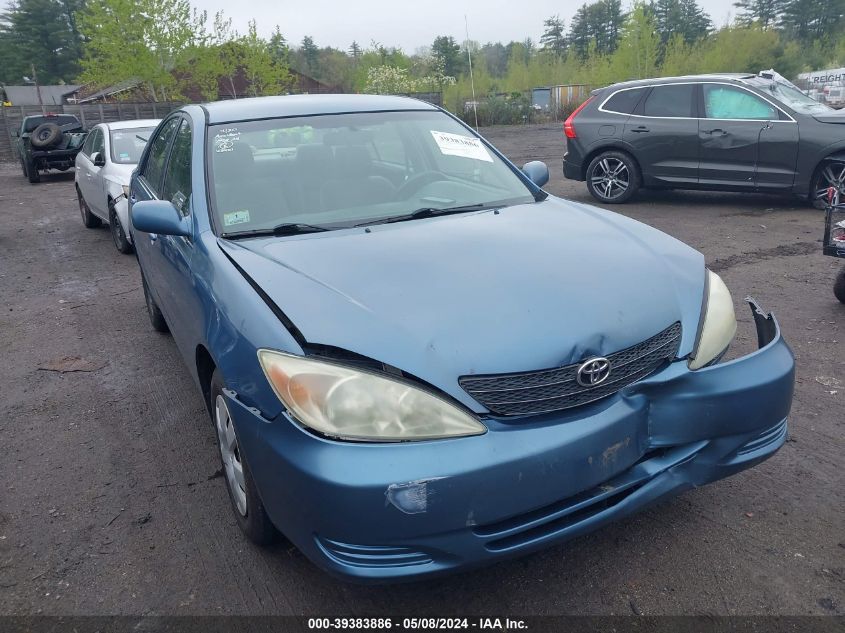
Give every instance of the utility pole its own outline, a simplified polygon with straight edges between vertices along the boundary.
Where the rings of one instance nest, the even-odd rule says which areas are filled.
[[[33,80],[35,85],[39,104],[41,108],[42,114],[46,114],[46,111],[43,102],[39,84],[35,67],[33,62],[31,66]]]

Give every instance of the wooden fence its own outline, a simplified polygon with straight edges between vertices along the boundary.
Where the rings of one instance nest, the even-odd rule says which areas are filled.
[[[46,106],[48,112],[72,114],[77,116],[85,129],[89,129],[99,123],[125,120],[162,118],[175,109],[181,106],[181,103],[113,103],[109,104],[63,105]],[[15,162],[19,159],[15,148],[16,142],[13,132],[20,129],[22,119],[28,115],[41,115],[41,106],[12,106],[0,107],[0,162]]]

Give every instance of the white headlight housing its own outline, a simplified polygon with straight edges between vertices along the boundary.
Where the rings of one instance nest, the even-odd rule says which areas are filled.
[[[730,292],[720,277],[711,271],[707,269],[706,303],[702,317],[701,329],[696,347],[690,358],[689,367],[694,370],[706,366],[721,355],[727,348],[733,339],[737,329],[736,320],[732,298]]]
[[[436,395],[402,381],[328,362],[267,350],[259,350],[258,355],[261,366],[276,394],[294,417],[303,425],[327,436],[360,441],[385,442],[439,439],[483,434],[487,430],[474,416]]]

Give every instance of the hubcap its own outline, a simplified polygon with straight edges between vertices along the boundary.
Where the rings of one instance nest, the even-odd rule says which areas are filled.
[[[247,502],[243,469],[237,439],[231,418],[223,395],[218,395],[215,404],[215,420],[222,459],[227,482],[239,513],[243,516],[247,516]]]
[[[600,161],[594,169],[591,178],[591,182],[595,190],[605,199],[610,200],[618,198],[628,190],[630,183],[630,177],[628,169],[624,162],[615,158],[605,158]]]
[[[815,199],[820,200],[827,201],[828,190],[832,187],[839,196],[840,199],[845,198],[845,163],[831,163],[824,168],[821,173],[815,194]]]

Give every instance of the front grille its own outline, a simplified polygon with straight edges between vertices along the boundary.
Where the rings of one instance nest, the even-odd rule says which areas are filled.
[[[644,378],[675,358],[680,344],[682,330],[681,324],[676,322],[655,336],[641,343],[607,356],[611,366],[611,375],[607,381],[594,387],[584,387],[578,384],[576,376],[580,362],[560,368],[541,370],[533,372],[478,376],[461,376],[458,382],[465,391],[495,415],[507,416],[532,415],[557,411],[578,406],[612,395],[624,387]]]

